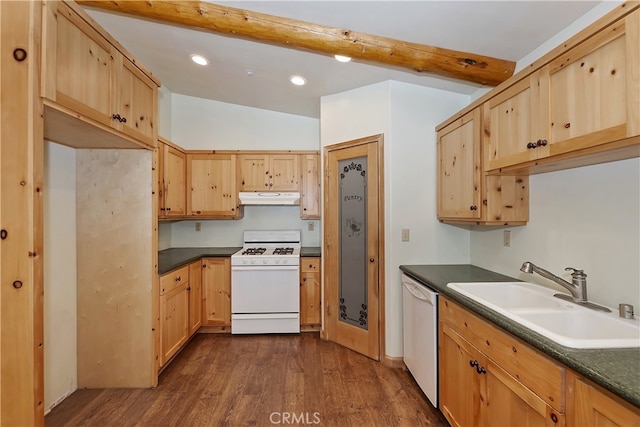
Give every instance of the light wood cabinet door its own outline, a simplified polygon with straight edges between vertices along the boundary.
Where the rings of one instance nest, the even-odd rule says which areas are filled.
[[[226,218],[239,218],[238,199],[236,184],[236,156],[229,154],[187,154],[187,215],[196,216]]]
[[[299,191],[299,182],[300,184],[298,155],[294,154],[279,154],[258,153],[254,154],[242,154],[238,156],[238,160],[240,171],[240,191],[281,191],[294,192]]]
[[[170,291],[160,296],[161,324],[161,354],[162,358],[161,365],[164,365],[181,347],[188,340],[188,294],[187,290],[188,282],[184,281]]]
[[[189,295],[189,307],[188,311],[189,315],[188,327],[190,336],[197,332],[202,324],[202,309],[203,305],[202,286],[202,272],[203,268],[202,261],[199,260],[189,265],[189,285],[187,288]]]
[[[112,112],[114,91],[112,86],[117,82],[115,58],[118,54],[110,43],[99,33],[83,20],[70,8],[62,2],[56,2],[57,10],[54,23],[56,30],[45,40],[46,48],[53,57],[55,66],[45,72],[55,71],[55,76],[44,80],[54,87],[45,87],[44,93],[55,102],[107,126],[113,126]]]
[[[482,174],[480,160],[480,108],[475,110],[438,132],[438,155],[439,159],[438,170],[438,216],[452,218],[481,218],[481,184]]]
[[[483,413],[481,417],[484,421],[483,425],[506,426],[522,425],[532,427],[561,427],[565,425],[565,415],[555,410],[547,404],[534,393],[513,377],[507,373],[490,360],[485,360],[486,366],[481,366],[479,374],[485,377],[485,398],[482,405]]]
[[[121,131],[138,140],[143,141],[152,146],[154,145],[156,133],[155,124],[157,101],[157,85],[143,73],[132,63],[126,58],[120,56],[121,65],[119,67],[120,73],[119,96],[113,110],[122,117],[119,122]]]
[[[202,278],[203,294],[203,324],[209,326],[231,326],[231,275],[230,258],[205,258],[202,260],[203,272]]]
[[[185,196],[186,184],[185,180],[186,176],[186,157],[185,153],[166,144],[162,144],[162,159],[163,163],[162,172],[162,188],[161,211],[164,217],[184,216],[186,212],[186,198]]]
[[[640,426],[640,409],[590,384],[589,381],[583,379],[572,373],[568,378],[568,384],[569,394],[568,398],[569,404],[567,412],[568,425],[578,427],[582,426],[601,427],[609,427]]]
[[[530,161],[548,155],[549,150],[548,141],[548,131],[543,124],[546,120],[546,116],[548,109],[548,79],[541,71],[537,71],[506,89],[483,104],[483,130],[485,151],[484,170],[488,171],[515,164]]]
[[[299,156],[301,161],[302,178],[300,207],[301,211],[301,218],[306,219],[320,219],[321,215],[320,210],[320,154],[304,154]]]
[[[452,426],[461,427],[479,425],[480,415],[480,401],[486,397],[481,395],[483,391],[480,375],[476,372],[476,368],[484,363],[484,359],[478,351],[446,324],[440,323],[439,334],[439,407]]]
[[[300,259],[300,324],[306,326],[312,327],[321,325],[321,294],[322,290],[321,285],[320,258],[310,257],[304,257]]]
[[[548,118],[550,151],[549,155],[562,154],[633,136],[640,135],[640,52],[639,42],[640,34],[640,10],[625,17],[553,61],[543,69],[549,76],[550,97]]]
[[[238,162],[240,170],[240,191],[245,191],[249,192],[254,191],[269,191],[269,181],[268,176],[269,162],[267,154],[242,154],[238,156]]]
[[[296,192],[300,190],[299,186],[300,182],[299,172],[299,164],[298,155],[294,154],[274,154],[269,156],[269,177],[270,181],[269,186],[270,191]]]

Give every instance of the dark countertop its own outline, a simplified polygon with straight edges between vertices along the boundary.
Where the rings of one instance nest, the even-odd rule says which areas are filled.
[[[301,250],[301,257],[321,257],[321,247],[302,247]]]
[[[241,249],[241,247],[199,247],[197,248],[172,248],[163,250],[158,252],[158,274],[163,274],[203,257],[229,257],[234,253]]]
[[[170,271],[203,257],[229,257],[234,253],[241,249],[241,247],[197,247],[195,248],[170,248],[158,252],[158,274],[162,275]],[[301,256],[310,257],[321,257],[321,247],[301,247]]]
[[[471,265],[401,265],[401,270],[421,282],[462,305],[468,309],[500,327],[551,357],[564,364],[580,374],[623,398],[636,406],[640,407],[640,348],[612,349],[574,349],[562,346],[476,302],[446,287],[449,282],[517,281],[519,280]]]

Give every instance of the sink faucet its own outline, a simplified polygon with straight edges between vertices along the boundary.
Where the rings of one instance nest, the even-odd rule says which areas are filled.
[[[529,274],[536,273],[564,287],[570,292],[571,296],[564,294],[557,294],[553,296],[563,299],[594,309],[610,312],[608,308],[598,305],[587,300],[587,284],[586,279],[587,275],[581,270],[570,267],[565,268],[566,271],[571,271],[572,281],[570,283],[546,270],[539,267],[528,261],[525,261],[520,268],[521,271]]]

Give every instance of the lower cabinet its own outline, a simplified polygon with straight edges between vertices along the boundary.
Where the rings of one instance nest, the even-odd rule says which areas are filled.
[[[203,258],[202,264],[203,314],[203,325],[208,326],[219,326],[230,327],[231,323],[231,275],[230,258],[226,257],[218,258]]]
[[[439,351],[440,409],[452,426],[492,425],[499,426],[525,425],[530,426],[565,426],[564,401],[564,368],[555,362],[462,308],[444,297],[440,297]]]
[[[319,330],[321,325],[321,275],[320,264],[321,258],[317,257],[302,257],[300,260],[300,325],[302,330]]]
[[[187,266],[180,269],[160,277],[160,287],[161,291],[160,298],[160,316],[161,357],[160,366],[164,366],[169,359],[175,354],[188,339],[188,325],[189,291],[187,291],[189,270]]]
[[[567,405],[567,417],[568,425],[579,426],[605,427],[640,426],[640,408],[633,406],[607,391],[600,388],[589,381],[572,372],[567,375],[568,400]]]

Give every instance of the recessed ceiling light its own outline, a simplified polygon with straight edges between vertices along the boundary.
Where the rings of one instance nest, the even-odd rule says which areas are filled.
[[[337,61],[345,63],[351,61],[352,58],[347,56],[341,55],[337,55],[338,54],[334,55],[334,57]]]
[[[291,83],[298,86],[302,86],[306,84],[307,80],[303,77],[298,75],[291,75],[290,78]]]
[[[204,66],[209,64],[209,60],[204,57],[200,55],[196,54],[192,54],[191,57],[192,61],[199,65],[200,65]]]

